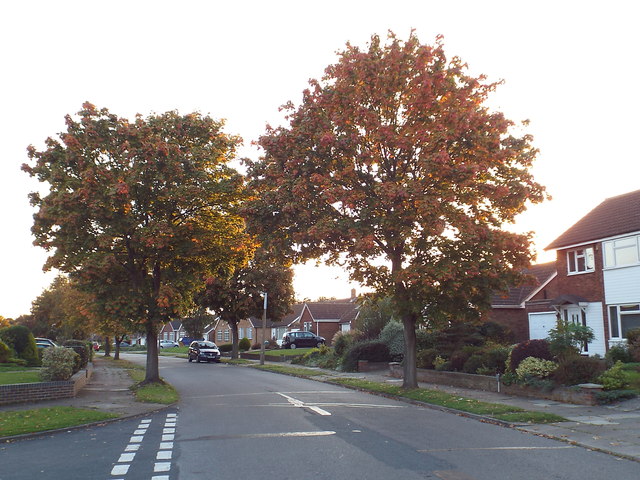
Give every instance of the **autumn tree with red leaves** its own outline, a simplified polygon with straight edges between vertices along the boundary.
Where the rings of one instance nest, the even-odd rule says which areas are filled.
[[[433,46],[421,44],[414,33],[404,42],[390,32],[386,45],[375,35],[365,51],[348,43],[336,64],[328,66],[321,80],[311,80],[300,105],[286,104],[288,126],[269,128],[259,142],[265,153],[261,160],[249,163],[251,186],[259,196],[248,208],[253,228],[258,229],[272,248],[288,253],[295,262],[318,257],[347,267],[351,278],[375,289],[380,296],[390,295],[397,317],[403,320],[405,341],[404,388],[417,386],[415,328],[419,322],[451,321],[476,317],[489,306],[490,293],[516,280],[531,259],[530,236],[505,232],[502,227],[525,209],[527,202],[537,203],[545,198],[544,188],[534,181],[530,169],[537,153],[528,134],[517,136],[515,123],[488,108],[485,101],[498,84],[487,82],[484,76],[472,77],[460,58],[447,59],[440,37]]]
[[[228,165],[241,139],[222,132],[223,123],[196,113],[185,115],[169,112],[144,118],[138,114],[132,122],[85,102],[76,119],[66,116],[67,131],[46,140],[46,148],[40,152],[30,145],[28,152],[32,164],[24,164],[22,169],[48,186],[48,193],[43,196],[35,192],[30,195],[31,204],[37,208],[32,229],[36,244],[52,252],[44,269],[55,268],[67,273],[102,302],[98,307],[104,322],[108,318],[131,322],[145,332],[147,341],[147,358],[145,382],[159,382],[157,337],[161,323],[193,306],[193,295],[204,287],[204,281],[215,272],[230,271],[246,262],[244,221],[235,211],[245,195],[242,177]]]

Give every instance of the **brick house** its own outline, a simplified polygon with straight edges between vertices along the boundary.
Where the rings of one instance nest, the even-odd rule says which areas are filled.
[[[231,329],[227,322],[219,318],[217,318],[213,324],[205,330],[205,339],[214,342],[219,345],[222,344],[231,343],[232,339]],[[256,343],[256,331],[253,322],[249,319],[243,319],[238,324],[238,332],[239,340],[246,337],[250,340],[251,344]]]
[[[624,334],[630,329],[640,327],[640,190],[606,199],[551,243],[546,250],[556,250],[556,275],[547,282],[540,282],[536,293],[524,301],[525,321],[521,313],[506,321],[499,316],[499,305],[494,305],[490,317],[506,324],[518,324],[520,333],[524,327],[528,327],[528,338],[545,338],[559,316],[565,320],[589,326],[595,334],[595,339],[583,348],[583,353],[604,355],[611,346],[624,341]]]
[[[514,341],[520,342],[533,338],[539,338],[535,332],[530,337],[530,328],[529,321],[530,315],[540,311],[544,312],[548,310],[548,300],[557,296],[557,271],[555,261],[543,264],[534,265],[524,272],[530,277],[528,281],[520,286],[509,288],[508,292],[493,295],[491,301],[492,309],[487,319],[508,327],[514,335]],[[549,328],[555,325],[555,321]]]
[[[288,325],[288,330],[299,329],[299,330],[310,331],[317,335],[324,337],[328,345],[330,345],[335,334],[339,331],[346,331],[350,330],[352,321],[357,317],[358,311],[358,307],[354,296],[350,299],[344,300],[336,300],[316,302],[305,302],[302,306],[301,312],[297,319]]]
[[[158,340],[161,341],[165,340],[168,341],[173,341],[177,342],[179,339],[185,335],[184,329],[182,327],[182,322],[178,320],[174,320],[164,324],[158,335]]]

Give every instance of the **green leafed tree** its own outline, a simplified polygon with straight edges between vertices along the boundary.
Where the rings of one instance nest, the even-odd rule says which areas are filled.
[[[527,202],[540,202],[545,198],[544,188],[534,181],[530,169],[537,153],[531,137],[501,113],[490,109],[485,102],[498,84],[470,75],[460,58],[447,58],[440,38],[432,45],[421,44],[414,33],[404,42],[390,32],[387,43],[374,35],[366,49],[348,44],[320,80],[312,80],[299,105],[285,104],[287,125],[268,129],[258,142],[265,152],[262,159],[249,163],[249,174],[258,198],[248,208],[253,225],[270,240],[269,247],[288,252],[295,262],[315,257],[346,266],[352,278],[393,299],[394,316],[403,322],[405,339],[404,386],[410,388],[417,386],[415,363],[417,322],[450,322],[458,318],[476,317],[489,304],[490,292],[515,281],[531,260],[530,236],[510,233],[502,228],[525,209]]]
[[[99,308],[113,317],[138,324],[148,339],[146,382],[159,381],[157,347],[157,332],[164,321],[190,307],[195,294],[214,271],[232,270],[247,259],[242,253],[245,249],[244,221],[235,211],[245,194],[242,177],[229,166],[240,139],[222,132],[223,122],[195,113],[184,115],[172,112],[144,117],[138,114],[132,122],[86,102],[76,118],[66,116],[67,130],[55,138],[48,138],[44,150],[29,147],[30,164],[23,165],[23,170],[47,185],[48,194],[30,194],[31,203],[36,209],[32,230],[36,244],[52,252],[44,268],[55,268],[68,273],[98,298],[107,290],[113,293],[102,297],[105,304]]]
[[[258,249],[253,257],[246,266],[238,269],[230,276],[221,274],[210,277],[207,281],[207,288],[198,299],[199,303],[213,311],[229,324],[232,334],[232,358],[238,358],[238,325],[241,320],[256,317],[260,318],[264,309],[263,292],[268,294],[267,311],[267,318],[274,320],[280,319],[288,313],[294,301],[293,274],[291,268],[283,264],[263,249]],[[264,331],[262,341],[268,339]]]

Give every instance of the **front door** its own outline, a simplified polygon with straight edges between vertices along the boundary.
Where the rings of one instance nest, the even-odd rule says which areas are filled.
[[[586,313],[578,306],[574,305],[570,305],[563,308],[561,313],[565,322],[570,322],[578,325],[587,326]],[[588,344],[585,342],[581,347],[581,353],[588,353]]]

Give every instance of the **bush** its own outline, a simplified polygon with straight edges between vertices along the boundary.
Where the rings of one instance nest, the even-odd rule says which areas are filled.
[[[355,341],[355,334],[352,332],[338,332],[333,336],[332,343],[334,348],[335,356],[342,357]]]
[[[480,354],[472,354],[467,360],[464,364],[462,369],[463,373],[476,374],[479,369],[483,367],[483,356]]]
[[[231,352],[233,347],[231,343],[227,343],[219,345],[218,344],[218,348],[221,353],[224,352]]]
[[[640,328],[636,328],[629,330],[625,333],[625,337],[630,345],[633,344],[640,343]]]
[[[580,347],[586,343],[592,342],[595,337],[593,330],[590,327],[558,319],[556,326],[549,331],[548,341],[550,351],[555,357],[560,358],[570,356],[576,356],[580,354]]]
[[[506,367],[506,362],[510,352],[511,351],[509,347],[494,347],[484,351],[482,355],[482,366],[485,370],[484,374],[504,374]]]
[[[63,346],[70,348],[79,356],[77,363],[74,369],[74,373],[79,370],[87,367],[88,362],[90,357],[90,351],[91,347],[89,343],[81,340],[68,340],[63,343]]]
[[[417,368],[430,369],[434,369],[434,361],[438,355],[438,351],[434,348],[429,348],[417,352],[416,363]]]
[[[54,381],[67,380],[74,374],[73,369],[79,355],[69,348],[61,347],[49,347],[43,353],[43,367],[40,374],[43,381]]]
[[[358,362],[360,360],[365,360],[373,362],[383,362],[392,360],[389,349],[385,343],[374,341],[368,341],[366,342],[356,343],[348,350],[344,357],[342,364],[344,370],[349,371],[356,371]]]
[[[543,379],[548,377],[558,366],[555,362],[534,357],[527,357],[520,362],[515,372],[520,380],[525,380],[529,377],[534,377],[538,379]]]
[[[251,344],[249,339],[245,337],[239,341],[239,342],[238,346],[240,351],[246,351],[250,349],[251,348]]]
[[[588,383],[596,381],[599,376],[606,370],[606,361],[593,357],[575,356],[561,359],[556,370],[554,372],[552,377],[556,383],[569,386],[584,383]]]
[[[515,346],[510,355],[510,362],[509,367],[511,371],[515,372],[517,368],[525,358],[532,357],[544,360],[553,360],[553,357],[549,349],[549,343],[545,340],[530,340],[528,341],[522,342]]]
[[[26,360],[29,366],[40,366],[40,361],[36,345],[35,340],[29,329],[22,325],[17,325],[0,329],[0,338],[11,348],[16,352],[17,357]]]
[[[472,346],[463,346],[460,350],[456,351],[451,355],[450,360],[451,366],[454,371],[463,371],[464,366],[465,364],[471,356],[479,352],[479,348]]]
[[[609,349],[605,356],[605,357],[611,364],[615,364],[618,360],[624,363],[629,363],[633,361],[631,353],[626,345],[615,345]]]
[[[485,341],[492,341],[501,344],[511,344],[514,340],[514,336],[511,330],[507,326],[491,321],[483,323],[479,328],[479,332],[485,339]]]
[[[612,390],[620,390],[625,389],[628,385],[625,375],[623,371],[623,362],[617,361],[611,368],[607,370],[597,379],[598,383],[602,384],[605,391]]]
[[[13,352],[11,348],[5,343],[1,340],[0,341],[0,363],[7,363],[12,356],[13,356]]]
[[[380,342],[386,345],[389,353],[394,360],[401,360],[404,354],[404,328],[402,324],[396,321],[390,321],[385,326],[381,332],[379,338]]]

